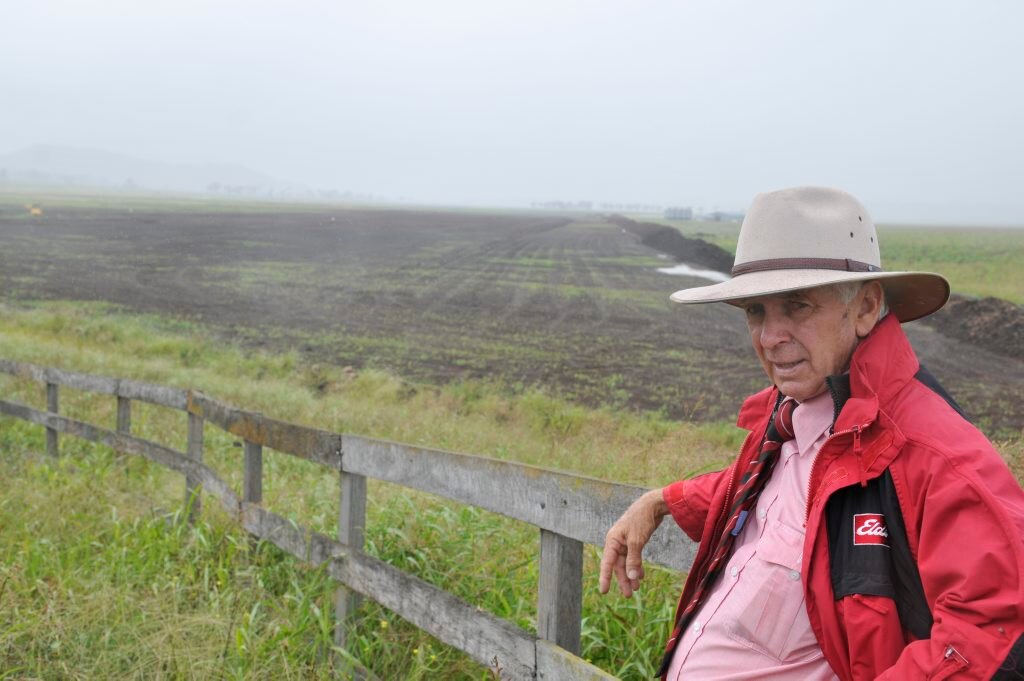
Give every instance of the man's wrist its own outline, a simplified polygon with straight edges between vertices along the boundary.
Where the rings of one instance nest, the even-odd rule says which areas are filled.
[[[664,497],[664,490],[660,488],[651,490],[644,495],[646,503],[651,511],[659,520],[670,513],[669,507]]]

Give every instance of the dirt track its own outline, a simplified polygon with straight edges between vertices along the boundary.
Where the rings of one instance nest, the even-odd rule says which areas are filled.
[[[704,281],[658,274],[656,253],[617,225],[558,217],[398,211],[215,214],[57,209],[40,221],[0,213],[0,285],[7,299],[53,298],[110,301],[138,310],[201,320],[226,338],[260,347],[294,348],[312,360],[355,366],[378,365],[415,379],[443,381],[459,377],[493,377],[511,384],[545,384],[585,402],[660,409],[677,418],[731,418],[741,395],[762,386],[764,380],[748,346],[741,314],[727,306],[671,306],[666,297],[672,290]],[[926,364],[989,432],[1024,429],[1024,361],[995,354],[913,322],[906,328]]]

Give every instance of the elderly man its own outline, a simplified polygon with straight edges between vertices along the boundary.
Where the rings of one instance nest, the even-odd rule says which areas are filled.
[[[1000,456],[918,362],[899,324],[939,310],[949,295],[948,283],[937,274],[882,271],[874,222],[857,199],[839,190],[803,187],[758,195],[741,228],[731,281],[677,292],[671,298],[678,303],[726,302],[744,310],[754,350],[773,386],[745,400],[737,424],[750,432],[734,464],[722,471],[675,483],[640,497],[608,532],[600,572],[600,592],[606,593],[614,575],[623,594],[629,597],[644,576],[640,552],[665,515],[671,515],[682,530],[700,544],[680,601],[659,674],[670,680],[759,679],[1024,679],[1024,493]]]

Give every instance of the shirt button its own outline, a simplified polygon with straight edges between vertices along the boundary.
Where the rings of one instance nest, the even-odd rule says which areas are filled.
[[[730,575],[735,578],[738,574],[740,570],[736,567],[732,567],[730,570]]]
[[[692,628],[693,632],[697,634],[701,633],[701,625],[699,621],[695,622]]]
[[[762,520],[766,519],[766,510],[764,509],[759,509],[758,512],[758,518]]]
[[[797,570],[792,570],[789,574],[789,578],[794,581],[796,581],[800,579],[800,574]]]

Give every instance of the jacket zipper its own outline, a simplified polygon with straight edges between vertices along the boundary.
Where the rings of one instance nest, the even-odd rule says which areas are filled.
[[[962,654],[951,645],[947,644],[942,659],[931,671],[928,677],[930,679],[944,679],[957,670],[967,668],[970,663]],[[949,662],[952,661],[952,666]]]
[[[867,488],[866,472],[863,461],[861,445],[861,427],[857,425],[852,427],[854,439],[853,444],[853,452],[857,461],[859,482],[862,488]]]
[[[805,496],[805,510],[804,527],[806,527],[812,502],[811,493],[811,488],[820,457],[821,452],[827,447],[834,438],[844,435],[850,434],[854,434],[854,452],[858,461],[858,473],[862,486],[866,486],[866,470],[864,469],[861,457],[861,433],[869,424],[864,424],[856,425],[846,430],[832,433],[826,440],[819,449],[812,466],[808,479],[807,488]]]
[[[969,664],[968,660],[951,645],[948,645],[943,656],[944,660],[947,660],[955,655],[957,663],[962,666],[968,666]]]

